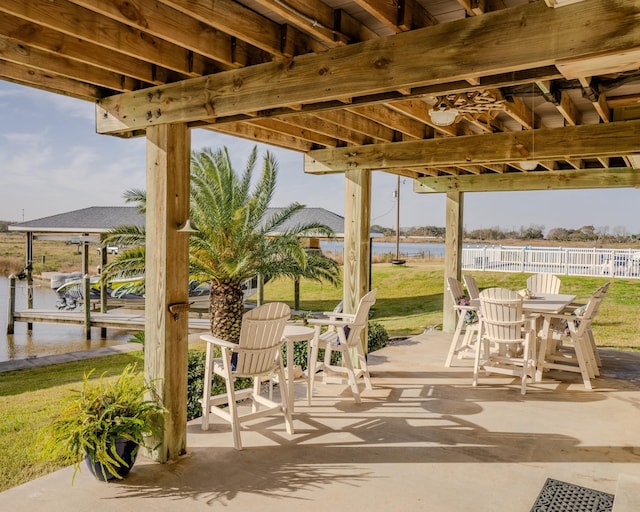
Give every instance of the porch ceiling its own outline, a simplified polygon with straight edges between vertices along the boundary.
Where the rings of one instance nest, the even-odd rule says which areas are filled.
[[[640,186],[640,0],[260,0],[0,0],[0,77],[4,79],[97,103],[97,131],[122,136],[139,135],[150,125],[177,121],[306,153],[305,172],[323,173],[359,169],[380,169],[416,179],[416,191],[479,190]],[[437,126],[429,112],[438,97],[477,92],[483,96],[450,126]],[[534,171],[525,171],[519,163],[526,159],[539,161]]]

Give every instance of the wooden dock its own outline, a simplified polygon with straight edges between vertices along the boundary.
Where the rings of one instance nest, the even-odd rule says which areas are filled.
[[[143,331],[145,327],[145,316],[143,310],[113,309],[106,313],[90,312],[90,326],[98,328]],[[71,311],[35,309],[29,309],[21,311],[14,311],[13,316],[14,322],[72,324],[85,326],[86,318],[84,311]],[[206,332],[210,331],[210,319],[201,317],[189,317],[189,333]]]

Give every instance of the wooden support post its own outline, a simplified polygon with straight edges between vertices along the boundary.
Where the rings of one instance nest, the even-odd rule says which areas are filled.
[[[7,334],[14,334],[14,327],[15,323],[14,318],[16,303],[15,305],[16,297],[16,277],[12,274],[9,278],[9,291],[7,329]]]
[[[300,279],[298,276],[294,277],[294,310],[299,310],[300,308]]]
[[[90,299],[90,294],[91,288],[90,281],[90,277],[88,273],[83,274],[83,296],[84,318],[84,323],[85,339],[90,341],[91,337],[91,322]]]
[[[166,124],[147,128],[146,274],[145,323],[145,376],[169,412],[164,420],[164,428],[160,439],[152,439],[149,445],[161,444],[147,455],[159,462],[174,460],[186,452],[188,335],[188,312],[171,313],[168,308],[177,304],[188,304],[189,250],[189,233],[177,231],[189,217],[190,165],[190,153],[189,132],[185,124]]]
[[[26,303],[27,309],[33,309],[33,245],[34,235],[31,231],[27,233],[26,264],[25,268],[26,272],[27,284],[26,296],[27,304]],[[27,333],[32,333],[34,323],[30,322],[27,325]]]
[[[89,247],[89,241],[85,239],[82,243],[82,274],[85,275],[89,274],[89,253],[88,255]],[[89,236],[86,232],[83,236],[83,238]]]
[[[256,280],[257,292],[256,290],[257,301],[256,306],[260,306],[264,304],[264,277],[261,273],[256,276]]]
[[[456,191],[449,191],[446,195],[446,213],[445,254],[443,306],[443,331],[453,333],[456,325],[456,314],[450,299],[450,294],[447,289],[447,277],[453,277],[459,280],[461,279],[461,269],[463,226],[463,193]]]
[[[100,309],[101,313],[105,313],[108,311],[107,304],[107,284],[106,280],[101,279],[100,284]],[[100,249],[100,255],[101,259],[100,266],[100,274],[107,263],[107,251],[105,246]],[[101,330],[101,338],[106,338],[107,334],[107,329],[103,327]]]
[[[345,172],[345,217],[344,240],[344,270],[343,291],[344,313],[354,313],[361,298],[369,291],[370,281],[370,219],[371,197],[371,171],[354,170]],[[361,341],[366,354],[367,351],[367,333],[365,328]]]

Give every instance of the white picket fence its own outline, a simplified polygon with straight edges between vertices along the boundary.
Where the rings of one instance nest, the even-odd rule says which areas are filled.
[[[470,271],[490,271],[536,273],[550,273],[560,275],[591,276],[621,277],[628,278],[640,278],[640,249],[632,249],[582,248],[511,246],[485,246],[483,247],[464,247],[462,253],[462,269]]]

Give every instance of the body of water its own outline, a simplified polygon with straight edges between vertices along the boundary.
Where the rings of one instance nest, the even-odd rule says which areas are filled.
[[[15,323],[15,333],[11,335],[6,335],[7,329],[9,282],[7,277],[0,277],[0,361],[37,357],[112,346],[126,343],[131,336],[128,332],[120,330],[108,330],[106,339],[100,338],[100,329],[92,329],[92,340],[86,340],[84,336],[84,327],[80,325],[54,324],[48,323],[34,323],[31,334],[27,332],[27,323],[19,322]],[[56,294],[45,281],[35,281],[33,303],[35,309],[56,309]],[[26,309],[26,281],[17,281],[16,286],[16,310]]]
[[[441,243],[415,242],[399,242],[399,252],[401,257],[443,257],[445,252],[445,245]],[[395,242],[372,242],[372,255],[391,254],[395,256],[396,250],[396,246]],[[320,240],[320,246],[323,251],[342,253],[343,249],[343,242],[339,240],[332,241]]]

